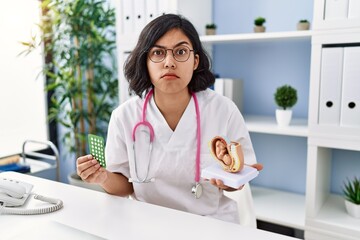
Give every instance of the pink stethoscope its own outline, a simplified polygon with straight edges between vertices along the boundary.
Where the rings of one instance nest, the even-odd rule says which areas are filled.
[[[146,113],[147,105],[150,99],[153,94],[153,89],[148,92],[145,98],[144,104],[142,110],[142,120],[135,125],[132,132],[134,158],[135,177],[137,179],[129,178],[129,182],[141,183],[145,183],[154,182],[156,178],[148,178],[149,171],[150,165],[150,154],[152,150],[152,144],[154,140],[154,130],[152,126],[146,119]],[[139,126],[144,126],[148,128],[150,137],[149,142],[150,140],[149,155],[149,159],[147,168],[147,172],[145,177],[139,180],[136,161],[135,146],[135,134]],[[200,148],[201,144],[200,119],[200,114],[198,102],[196,95],[192,92],[192,96],[194,100],[196,112],[197,132],[196,134],[197,144],[196,161],[195,183],[192,187],[191,191],[195,196],[197,200],[202,194],[202,187],[200,183]]]

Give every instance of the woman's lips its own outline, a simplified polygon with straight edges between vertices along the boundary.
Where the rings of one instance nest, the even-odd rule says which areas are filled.
[[[176,79],[179,77],[175,74],[164,74],[161,78],[169,80]]]

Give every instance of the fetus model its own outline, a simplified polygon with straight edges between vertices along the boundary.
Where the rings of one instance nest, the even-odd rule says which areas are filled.
[[[232,141],[228,144],[224,138],[219,136],[215,136],[210,142],[209,145],[212,156],[219,162],[225,171],[234,173],[242,170],[244,166],[244,158],[240,143]]]

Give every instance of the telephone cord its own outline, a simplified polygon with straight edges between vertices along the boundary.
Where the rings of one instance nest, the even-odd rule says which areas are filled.
[[[45,207],[34,209],[23,209],[12,207],[7,207],[3,205],[0,205],[0,214],[4,214],[23,215],[30,215],[41,214],[50,213],[58,210],[62,208],[63,206],[63,201],[59,199],[56,199],[35,194],[31,194],[34,195],[34,199],[52,204],[53,204],[53,206]]]

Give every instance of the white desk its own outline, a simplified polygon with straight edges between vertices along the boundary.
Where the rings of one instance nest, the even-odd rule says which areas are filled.
[[[40,226],[45,222],[55,222],[70,226],[76,229],[108,239],[147,239],[179,239],[183,240],[188,239],[247,239],[288,240],[293,238],[256,229],[248,228],[207,217],[200,216],[123,198],[114,196],[104,193],[57,182],[28,175],[11,172],[2,172],[0,176],[28,182],[34,185],[33,192],[45,196],[62,199],[64,203],[64,208],[56,212],[42,215],[21,216],[19,215],[0,215],[0,224],[1,228],[0,235],[0,239],[10,239],[14,235],[14,231],[20,231],[25,228],[31,226],[42,231],[47,231]],[[42,204],[33,199],[28,199],[28,205]]]

